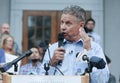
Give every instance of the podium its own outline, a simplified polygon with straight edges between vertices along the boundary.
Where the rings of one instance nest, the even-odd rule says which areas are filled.
[[[3,82],[1,83],[89,83],[89,75],[81,76],[47,76],[33,75],[15,75],[3,74]]]

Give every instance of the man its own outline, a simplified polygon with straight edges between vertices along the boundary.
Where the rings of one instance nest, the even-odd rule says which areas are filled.
[[[46,48],[47,50],[48,44],[47,46],[45,42],[41,41],[38,46],[37,49],[38,47],[39,52],[42,56],[41,62],[42,62],[45,54]]]
[[[88,52],[87,55],[90,59],[93,56],[95,56],[103,58],[105,61],[105,58],[101,47],[97,44],[92,41],[91,40],[85,32],[83,26],[84,28],[85,14],[85,10],[78,6],[72,6],[64,8],[61,17],[60,31],[64,33],[64,38],[65,38],[63,42],[63,46],[59,47],[58,48],[58,43],[56,43],[50,46],[49,49],[50,50],[47,50],[44,57],[43,64],[46,63],[50,62],[50,67],[49,74],[52,75],[61,75],[61,73],[57,70],[59,69],[65,75],[81,75],[85,73],[85,69],[87,68],[88,64],[86,62],[82,61],[83,62],[77,61],[76,60],[76,54],[85,50]],[[106,83],[108,81],[109,73],[107,66],[103,69],[99,69],[93,68],[93,70],[90,74],[91,79],[91,83]],[[45,71],[40,72],[43,74],[44,74]]]
[[[1,27],[1,38],[2,36],[2,35],[6,34],[10,34],[10,28],[9,24],[5,23],[3,23]],[[16,42],[14,42],[14,50],[17,55],[22,55],[22,53],[19,48]]]
[[[3,23],[1,27],[1,34],[9,34],[10,32],[10,28],[9,24],[5,23]]]
[[[108,83],[116,83],[116,79],[115,76],[110,73],[110,75]],[[106,55],[105,56],[107,63],[108,67],[110,67],[111,62],[110,58]]]
[[[95,24],[95,20],[91,18],[87,20],[85,24],[85,30],[89,36],[93,38],[93,42],[94,41],[99,44],[100,44],[100,36],[96,33],[94,32]]]
[[[40,59],[41,61],[42,57],[39,53],[38,49],[36,48],[31,48],[32,53],[29,58],[30,62],[22,66],[21,66],[19,74],[26,75],[31,75],[29,74],[38,75],[40,74],[41,67],[41,64]]]

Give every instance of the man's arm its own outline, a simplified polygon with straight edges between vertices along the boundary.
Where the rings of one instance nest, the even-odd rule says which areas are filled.
[[[107,64],[106,65],[104,69],[98,69],[94,67],[93,68],[91,74],[90,72],[91,79],[91,83],[107,83],[109,78],[109,70]],[[93,50],[89,51],[88,55],[91,57],[94,56],[98,57],[103,58],[105,62],[106,62],[102,48],[96,43],[92,42],[94,43],[91,43],[91,47],[92,49]]]
[[[61,55],[59,55],[59,53],[58,49],[59,51],[58,47],[58,43],[57,43],[53,44],[53,45],[49,47],[49,51],[47,48],[47,50],[44,57],[41,70],[41,74],[44,75],[45,75],[45,71],[44,66],[45,63],[50,63],[49,67],[50,66],[49,72],[48,70],[49,75],[54,75],[56,63],[57,64],[60,58],[61,61],[62,59]],[[59,58],[59,56],[60,56],[60,57]]]
[[[83,40],[84,50],[85,48],[88,52],[89,59],[90,58],[93,56],[99,57],[104,59],[105,63],[106,62],[104,54],[102,49],[98,44],[91,41],[89,37],[85,32],[85,31],[82,27],[79,29],[80,35]],[[109,71],[107,65],[106,66],[104,69],[99,69],[93,68],[93,70],[91,74],[90,73],[91,83],[104,83],[108,82],[109,76]]]

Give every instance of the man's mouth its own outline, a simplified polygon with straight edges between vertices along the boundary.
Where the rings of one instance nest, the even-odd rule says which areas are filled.
[[[38,59],[32,59],[31,61],[34,63],[41,61]]]
[[[4,34],[9,34],[9,32],[7,31],[5,31]]]
[[[65,35],[67,33],[64,32],[60,32]]]
[[[64,37],[67,36],[67,33],[64,33]]]

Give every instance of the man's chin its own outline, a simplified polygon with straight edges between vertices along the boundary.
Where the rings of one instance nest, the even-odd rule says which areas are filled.
[[[71,39],[67,36],[63,38],[67,40],[69,41]]]
[[[69,39],[67,35],[66,37],[64,34],[64,39]]]

